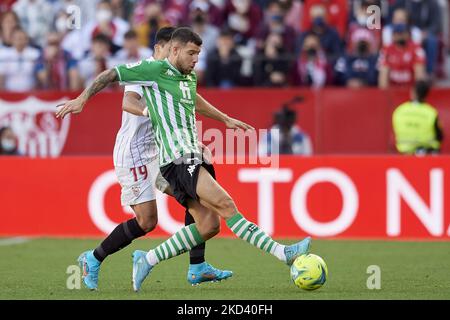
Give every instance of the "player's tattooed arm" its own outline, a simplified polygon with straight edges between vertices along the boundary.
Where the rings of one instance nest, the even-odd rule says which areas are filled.
[[[115,82],[119,80],[118,75],[115,69],[110,69],[104,71],[97,76],[93,83],[84,90],[80,96],[83,102],[85,103],[93,96],[100,91],[106,87],[111,83]]]
[[[110,84],[119,80],[118,75],[115,69],[111,69],[104,71],[97,76],[91,85],[86,88],[76,99],[68,101],[63,104],[57,106],[56,117],[64,118],[67,114],[72,113],[76,114],[81,112],[83,110],[84,106],[90,98]]]
[[[236,119],[230,117],[216,108],[203,98],[201,95],[197,94],[196,105],[196,111],[201,114],[209,118],[222,122],[229,128],[233,129],[254,130],[254,128],[246,123]]]

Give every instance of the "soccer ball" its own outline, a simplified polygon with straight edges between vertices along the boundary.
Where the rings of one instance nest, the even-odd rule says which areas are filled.
[[[296,258],[290,269],[291,278],[295,285],[305,290],[315,290],[321,287],[326,281],[328,274],[327,266],[322,258],[314,254],[305,254]]]

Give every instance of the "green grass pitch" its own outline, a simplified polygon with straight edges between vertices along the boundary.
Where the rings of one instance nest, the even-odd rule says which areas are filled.
[[[221,300],[234,299],[256,299],[269,300],[280,299],[299,300],[322,299],[450,299],[450,242],[403,242],[369,241],[313,240],[311,252],[322,256],[328,265],[329,276],[325,285],[320,289],[310,292],[299,289],[290,281],[289,268],[275,258],[238,239],[214,239],[207,242],[206,260],[217,267],[233,270],[234,276],[229,280],[218,283],[206,283],[193,288],[186,280],[188,261],[187,253],[158,265],[144,283],[141,292],[135,294],[131,288],[131,253],[136,249],[149,249],[160,243],[161,239],[136,240],[128,247],[105,260],[100,273],[99,290],[92,293],[84,288],[69,290],[67,286],[67,280],[70,275],[65,273],[70,265],[76,265],[76,259],[81,252],[96,246],[100,240],[58,239],[34,239],[21,244],[0,246],[0,276],[1,282],[0,299],[205,299]],[[381,290],[369,290],[366,285],[368,277],[367,268],[371,265],[378,265],[381,270]]]

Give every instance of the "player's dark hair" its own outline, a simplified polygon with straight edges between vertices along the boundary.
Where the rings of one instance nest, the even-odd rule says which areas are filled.
[[[162,45],[170,41],[175,30],[175,28],[173,27],[162,27],[164,28],[160,28],[156,34],[155,39],[155,44],[158,44]]]
[[[202,40],[198,34],[194,32],[191,28],[187,27],[181,27],[176,29],[173,33],[172,38],[173,39],[170,40],[179,42],[185,45],[190,42],[194,43],[195,45],[200,46],[202,45]]]
[[[414,88],[417,100],[420,102],[424,102],[424,101],[428,94],[430,90],[431,86],[429,82],[430,81],[422,80],[418,80],[415,84]]]

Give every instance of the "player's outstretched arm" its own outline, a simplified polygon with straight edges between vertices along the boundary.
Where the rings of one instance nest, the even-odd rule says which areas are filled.
[[[134,115],[139,116],[144,116],[148,117],[148,109],[142,102],[139,93],[129,91],[124,94],[122,106],[123,110]]]
[[[209,118],[217,120],[224,123],[229,128],[233,129],[254,130],[253,127],[239,120],[230,117],[213,106],[202,97],[201,95],[197,94],[196,104],[196,108],[197,112]]]
[[[119,80],[118,75],[115,69],[110,69],[104,71],[97,76],[91,85],[86,88],[76,99],[68,101],[65,104],[59,105],[56,113],[56,117],[64,118],[67,114],[72,113],[76,114],[81,112],[84,106],[90,98],[110,84],[114,82]]]

